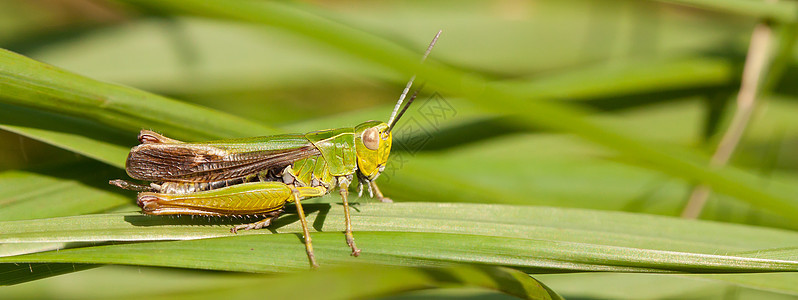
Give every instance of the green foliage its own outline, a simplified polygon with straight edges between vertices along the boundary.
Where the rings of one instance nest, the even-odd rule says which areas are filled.
[[[13,298],[254,297],[345,299],[364,297],[496,297],[500,294],[546,300],[561,295],[591,298],[668,298],[789,297],[797,295],[798,213],[795,142],[798,137],[798,94],[789,82],[794,79],[791,26],[796,21],[794,3],[767,4],[754,1],[664,1],[702,8],[636,1],[437,2],[387,2],[356,7],[239,0],[119,0],[102,4],[110,16],[93,15],[94,23],[73,21],[54,34],[42,20],[54,22],[46,7],[11,2],[0,5],[0,16],[10,20],[12,35],[0,36],[0,57],[0,129],[13,133],[0,137],[0,280]],[[268,229],[231,234],[227,228],[246,220],[150,217],[138,214],[133,194],[107,186],[108,179],[124,178],[124,158],[139,129],[152,129],[178,139],[195,140],[263,135],[350,126],[369,119],[386,120],[404,81],[414,73],[425,85],[424,92],[397,129],[391,163],[378,182],[396,204],[379,204],[361,197],[351,216],[362,257],[350,258],[343,236],[343,214],[336,195],[305,201],[321,271],[309,272],[296,217],[290,210]],[[759,17],[777,22],[782,38],[770,88],[730,168],[708,168],[708,156],[725,124],[737,86],[751,25]],[[716,191],[700,221],[676,219],[694,182],[707,184]],[[425,44],[439,28],[445,31],[428,62],[417,64]],[[584,271],[636,272],[657,274],[561,274]],[[84,288],[101,281],[112,289]],[[24,159],[14,159],[13,144]],[[197,280],[190,285],[173,277]],[[24,161],[37,152],[38,161]]]

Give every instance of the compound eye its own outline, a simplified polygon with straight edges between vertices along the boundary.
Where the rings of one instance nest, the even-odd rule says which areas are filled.
[[[377,150],[379,146],[379,133],[377,129],[377,128],[372,127],[365,130],[362,135],[362,140],[367,149],[373,150]]]

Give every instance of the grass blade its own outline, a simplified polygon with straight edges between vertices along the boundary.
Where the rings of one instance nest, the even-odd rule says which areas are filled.
[[[0,172],[0,220],[6,221],[13,220],[39,219],[102,212],[117,207],[133,203],[129,195],[115,192],[113,188],[107,185],[108,177],[120,176],[123,172],[97,162],[85,162],[71,163],[33,170],[13,170]]]
[[[156,128],[177,138],[186,139],[210,139],[226,137],[241,137],[276,133],[273,129],[241,118],[206,108],[177,101],[128,87],[106,83],[68,72],[0,48],[0,90],[4,91],[0,99],[5,103],[64,113],[92,120],[102,124],[132,132],[136,132],[143,128]]]
[[[125,134],[119,131],[82,119],[26,108],[5,104],[0,104],[0,129],[9,131],[59,147],[91,158],[119,168],[124,168],[125,159],[129,150],[136,142],[135,134],[128,134],[126,139]]]
[[[684,272],[765,272],[798,270],[797,251],[790,246],[798,243],[798,234],[789,231],[625,213],[553,208],[497,205],[405,203],[392,205],[382,204],[360,205],[353,217],[358,243],[364,250],[364,255],[354,260],[343,245],[343,215],[338,205],[332,209],[326,204],[308,204],[309,222],[317,232],[313,233],[314,248],[321,264],[334,265],[366,262],[379,264],[424,266],[461,262],[510,266],[536,272],[587,271]],[[61,263],[128,264],[252,272],[275,272],[306,269],[307,262],[299,234],[301,230],[293,214],[277,220],[269,230],[251,231],[234,236],[227,231],[230,224],[209,223],[206,219],[159,218],[119,213],[38,220],[2,222],[0,243],[99,242],[112,241],[163,241],[75,248],[1,258],[0,263]]]

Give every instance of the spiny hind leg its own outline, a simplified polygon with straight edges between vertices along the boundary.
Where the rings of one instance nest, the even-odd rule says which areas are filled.
[[[370,188],[374,191],[375,194],[377,199],[384,203],[391,203],[394,201],[393,200],[387,197],[385,197],[377,185],[375,181],[371,180],[373,181],[369,181]]]
[[[340,195],[341,195],[344,207],[345,225],[345,235],[346,241],[348,245],[352,250],[351,256],[359,256],[361,250],[357,248],[354,239],[352,231],[351,221],[349,209],[348,198],[348,188],[350,183],[348,178],[344,177],[341,177],[338,179],[340,188]]]
[[[300,200],[305,198],[323,196],[327,190],[323,187],[297,187],[280,182],[252,182],[239,184],[217,189],[185,194],[173,194],[146,192],[140,193],[137,199],[137,203],[142,209],[144,213],[152,215],[179,215],[183,214],[196,215],[230,216],[244,214],[265,215],[269,218],[254,223],[235,226],[232,231],[262,228],[271,224],[271,220],[279,215],[286,202],[295,202],[303,230],[308,258],[312,267],[318,267],[313,251],[306,219]]]
[[[251,230],[265,228],[271,225],[272,220],[276,219],[283,211],[281,208],[280,210],[264,215],[265,219],[255,222],[247,224],[236,225],[229,230],[233,233],[237,233],[240,230]]]

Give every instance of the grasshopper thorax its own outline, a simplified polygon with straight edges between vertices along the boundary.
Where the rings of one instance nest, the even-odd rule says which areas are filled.
[[[385,168],[391,148],[392,142],[392,138],[388,124],[378,121],[368,121],[355,126],[355,144],[358,168],[361,174],[369,180],[374,180]]]

